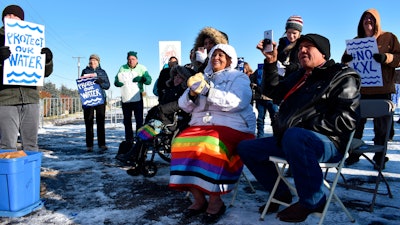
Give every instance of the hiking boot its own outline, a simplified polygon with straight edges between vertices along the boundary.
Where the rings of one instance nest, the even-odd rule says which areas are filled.
[[[310,209],[298,202],[288,207],[277,214],[277,216],[281,221],[290,222],[301,222],[307,219],[308,215],[315,212],[322,213],[326,203],[326,201],[325,196],[324,198],[320,204],[315,208],[314,209]]]
[[[103,151],[108,150],[108,147],[105,145],[98,147]]]
[[[345,165],[348,166],[352,165],[358,162],[359,160],[360,155],[356,154],[349,154],[348,158],[345,161]]]
[[[274,198],[280,201],[290,204],[292,201],[292,195],[290,191],[288,190],[287,190],[277,195],[275,194]],[[279,209],[280,204],[272,202],[271,202],[268,209],[267,208],[267,213],[274,213],[278,211]],[[259,207],[259,213],[261,214],[266,206],[266,204],[265,204]]]
[[[93,152],[93,147],[87,147],[87,152]]]
[[[375,170],[379,170],[380,166],[381,158],[380,156],[375,156],[373,157],[374,163],[375,161],[374,168]],[[389,162],[389,158],[387,157],[385,157],[384,160],[382,171],[383,170],[385,169],[385,165],[388,160]]]

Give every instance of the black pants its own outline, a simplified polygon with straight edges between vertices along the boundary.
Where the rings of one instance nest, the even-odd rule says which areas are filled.
[[[392,126],[394,124],[389,124],[389,120],[388,122],[385,118],[378,118],[373,120],[374,128],[374,144],[379,145],[384,145],[385,141],[386,134],[387,128],[388,126]],[[368,121],[365,119],[361,119],[356,127],[356,130],[353,138],[362,139],[365,123]],[[361,99],[382,99],[391,100],[391,95],[389,94],[380,94],[378,95],[363,95],[362,94]],[[379,153],[375,153],[374,159],[378,162],[381,158],[382,157],[382,153],[380,151]]]
[[[96,111],[97,136],[98,146],[104,146],[106,145],[105,140],[105,118],[106,104],[101,104],[101,105],[90,107],[85,107],[84,110],[84,116],[86,131],[86,146],[89,147],[93,147],[94,132],[93,128],[95,112]]]
[[[123,121],[125,129],[125,140],[129,142],[132,142],[134,137],[133,133],[132,122],[132,110],[134,113],[134,115],[136,123],[136,131],[141,127],[143,126],[143,111],[144,107],[143,104],[143,99],[137,102],[134,102],[122,103],[123,118],[124,117]]]

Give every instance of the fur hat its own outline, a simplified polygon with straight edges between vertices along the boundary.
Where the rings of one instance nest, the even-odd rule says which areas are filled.
[[[298,31],[302,32],[303,22],[302,17],[300,16],[294,15],[289,17],[286,23],[285,29],[287,30],[291,28],[292,29],[298,30]]]
[[[206,27],[201,30],[196,39],[194,45],[194,49],[197,51],[199,47],[204,47],[204,40],[207,38],[211,38],[215,44],[228,44],[228,36],[227,34],[216,29],[211,27]]]
[[[7,6],[4,10],[3,9],[2,18],[4,22],[4,17],[9,14],[14,14],[14,15],[19,17],[22,20],[24,20],[24,12],[22,8],[20,6],[16,5],[11,5]]]
[[[129,58],[129,56],[133,56],[137,58],[139,58],[137,56],[137,52],[133,51],[129,51],[127,54],[127,58]]]
[[[100,64],[100,57],[96,54],[92,54],[91,56],[90,54],[89,60],[94,59],[96,59]]]
[[[323,36],[316,34],[308,34],[301,36],[298,40],[296,44],[297,46],[295,47],[298,47],[302,41],[307,40],[313,43],[318,50],[324,55],[325,55],[325,59],[328,60],[330,57],[330,43],[328,39]]]

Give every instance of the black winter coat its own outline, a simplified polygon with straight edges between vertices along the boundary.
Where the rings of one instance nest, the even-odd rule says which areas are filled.
[[[284,97],[289,91],[300,79],[304,75],[305,70],[301,69],[289,75],[283,80],[279,82],[279,75],[277,71],[276,63],[270,64],[264,62],[263,81],[263,90],[265,95],[280,102],[279,111],[276,115],[275,123],[273,127],[275,136],[280,140],[286,130],[291,127],[299,127],[314,131],[327,136],[335,145],[340,152],[344,153],[345,147],[349,139],[350,134],[355,128],[360,116],[359,110],[360,88],[361,77],[351,68],[342,64],[337,64],[332,60],[326,62],[324,66],[320,68],[315,68],[302,86],[283,101]]]
[[[290,74],[298,70],[301,66],[299,62],[298,55],[298,48],[295,47],[297,46],[293,46],[292,49],[288,50],[285,51],[285,48],[290,45],[290,43],[287,37],[283,37],[279,39],[278,50],[277,48],[278,54],[278,59],[282,64],[286,66],[285,76]]]
[[[99,79],[98,84],[100,85],[102,93],[104,97],[104,100],[106,100],[106,92],[103,90],[107,90],[110,88],[110,84],[108,76],[105,70],[101,68],[100,64],[96,69],[91,68],[93,67],[88,66],[84,69],[82,71],[81,76],[83,76],[86,74],[96,73],[97,75],[98,81]]]

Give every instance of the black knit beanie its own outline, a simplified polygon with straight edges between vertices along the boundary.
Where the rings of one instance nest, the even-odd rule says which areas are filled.
[[[19,17],[22,20],[24,20],[24,12],[22,8],[20,6],[16,5],[10,5],[6,7],[3,11],[2,15],[2,19],[4,22],[4,17],[9,14],[14,14],[14,15]]]
[[[300,37],[296,44],[297,46],[298,47],[302,41],[307,40],[313,43],[318,50],[324,55],[325,55],[325,59],[328,60],[330,57],[330,43],[328,39],[320,35],[316,34],[307,34],[305,35]]]

